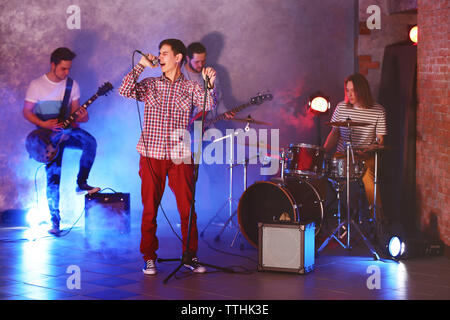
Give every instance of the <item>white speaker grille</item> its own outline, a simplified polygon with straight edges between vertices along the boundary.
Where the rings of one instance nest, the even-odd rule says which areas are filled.
[[[301,258],[301,234],[299,228],[292,228],[272,227],[263,226],[262,230],[263,234],[262,241],[262,263],[263,267],[285,268],[292,269],[299,269],[302,263]]]

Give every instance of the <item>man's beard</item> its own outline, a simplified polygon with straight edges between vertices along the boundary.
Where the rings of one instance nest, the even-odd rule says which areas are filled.
[[[189,66],[191,69],[192,70],[197,73],[200,73],[201,71],[202,70],[199,71],[195,70],[197,69],[193,67],[191,63],[191,61],[189,61]]]

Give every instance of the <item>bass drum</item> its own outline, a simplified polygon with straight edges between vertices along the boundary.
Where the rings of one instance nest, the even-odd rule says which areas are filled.
[[[315,223],[315,235],[319,233],[323,220],[323,202],[316,188],[309,181],[296,178],[289,178],[279,183],[271,181],[263,181],[257,182],[250,186],[241,196],[238,207],[238,220],[241,232],[252,246],[258,247],[258,222],[267,223],[281,221],[299,222],[302,224]]]

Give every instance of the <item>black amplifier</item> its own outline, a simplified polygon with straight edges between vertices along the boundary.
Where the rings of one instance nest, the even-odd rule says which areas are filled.
[[[128,234],[130,231],[130,193],[94,193],[85,195],[85,232],[87,235],[100,233],[109,235],[124,234]]]

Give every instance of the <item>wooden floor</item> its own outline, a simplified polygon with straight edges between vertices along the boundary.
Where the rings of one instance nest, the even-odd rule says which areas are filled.
[[[158,264],[158,273],[155,277],[142,274],[143,261],[139,252],[139,225],[135,224],[127,237],[111,237],[102,240],[85,238],[84,228],[75,226],[66,236],[56,238],[45,233],[31,235],[28,228],[0,228],[0,299],[5,300],[213,300],[231,301],[238,300],[278,301],[325,300],[444,300],[450,299],[450,260],[445,257],[424,257],[397,262],[389,260],[375,261],[363,243],[358,242],[350,252],[332,242],[315,259],[314,271],[305,275],[257,271],[258,251],[243,238],[239,238],[233,247],[229,247],[236,230],[228,228],[218,242],[214,241],[220,227],[209,226],[199,242],[199,257],[202,262],[213,265],[205,275],[192,274],[182,267],[165,285],[164,281],[180,262],[163,262]],[[180,254],[180,242],[167,226],[159,226],[158,233],[160,241],[159,258],[178,258]],[[231,268],[234,272],[230,273],[219,270],[214,266]]]

